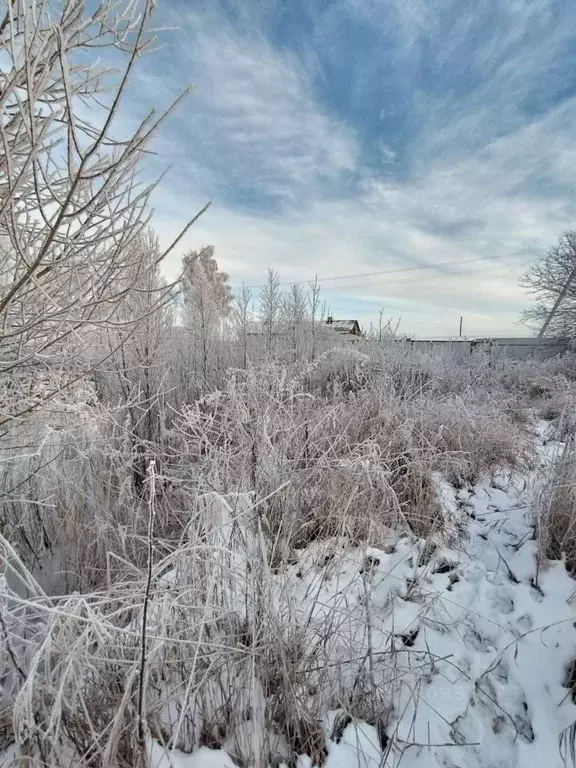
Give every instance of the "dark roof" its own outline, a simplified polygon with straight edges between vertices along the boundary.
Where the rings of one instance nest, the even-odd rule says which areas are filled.
[[[326,321],[327,325],[335,331],[340,333],[353,334],[360,334],[360,328],[359,324],[357,320],[342,320],[330,319]]]

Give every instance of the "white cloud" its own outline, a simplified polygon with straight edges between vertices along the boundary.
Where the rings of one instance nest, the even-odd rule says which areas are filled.
[[[177,53],[171,65],[152,74],[147,70],[139,84],[139,95],[163,93],[166,82],[181,83],[184,76],[195,83],[194,90],[184,109],[173,118],[157,149],[163,157],[172,156],[178,163],[179,186],[182,190],[203,188],[210,193],[233,189],[242,202],[242,196],[259,195],[290,203],[318,194],[320,185],[338,183],[339,175],[355,170],[358,150],[353,134],[345,125],[332,117],[315,102],[311,74],[291,52],[275,49],[258,30],[247,24],[241,33],[214,11],[201,13],[189,12],[172,20],[180,26]]]
[[[517,318],[527,300],[517,283],[523,265],[554,242],[563,230],[573,225],[576,208],[574,188],[576,157],[571,133],[576,120],[576,99],[569,99],[538,117],[524,115],[517,106],[530,91],[530,78],[539,78],[539,67],[551,65],[553,53],[543,40],[519,49],[531,23],[545,23],[548,5],[542,4],[537,20],[517,4],[507,11],[509,25],[470,52],[472,68],[491,67],[490,76],[458,103],[453,94],[435,95],[414,89],[414,110],[425,117],[419,134],[411,137],[407,161],[388,140],[374,142],[390,168],[404,165],[402,177],[379,177],[360,165],[358,140],[349,125],[330,114],[316,96],[311,54],[300,60],[293,53],[273,47],[245,6],[241,24],[233,28],[216,10],[190,13],[179,19],[182,29],[173,64],[153,75],[148,70],[138,83],[142,102],[156,89],[176,88],[184,73],[197,84],[195,92],[157,144],[161,157],[175,160],[175,170],[156,195],[156,227],[165,243],[173,238],[178,221],[190,217],[210,195],[215,204],[186,238],[185,247],[214,243],[220,265],[230,273],[234,283],[261,284],[268,266],[279,270],[284,281],[407,268],[416,265],[462,262],[462,272],[486,264],[485,272],[418,281],[416,272],[326,284],[343,290],[325,293],[334,311],[352,312],[365,322],[375,317],[380,303],[402,317],[406,332],[453,333],[459,316],[463,314],[469,333],[518,333]],[[425,34],[441,40],[442,27],[425,2],[402,3],[395,33],[404,40],[403,56]],[[465,39],[472,18],[462,17],[445,44],[447,59]],[[272,210],[250,209],[251,196],[276,199]],[[353,194],[342,183],[348,173],[363,177],[363,186]],[[378,14],[378,4],[353,0],[362,13]],[[550,42],[563,46],[567,32],[556,29]],[[387,104],[380,110],[380,122],[394,107]],[[516,265],[492,271],[499,261]],[[168,267],[175,273],[176,253]]]
[[[216,205],[189,235],[190,244],[215,243],[221,265],[231,274],[234,283],[261,284],[268,266],[278,269],[285,280],[312,279],[317,272],[321,278],[410,267],[421,264],[460,263],[463,273],[486,264],[486,271],[438,280],[416,280],[418,271],[374,278],[371,287],[366,287],[366,278],[324,284],[328,288],[358,284],[362,289],[326,293],[334,309],[358,299],[357,315],[365,322],[374,317],[379,303],[404,316],[403,326],[410,332],[449,333],[454,327],[454,318],[465,313],[476,332],[519,333],[518,314],[528,301],[517,284],[524,265],[554,242],[561,231],[573,224],[576,205],[562,195],[538,194],[538,190],[528,189],[533,157],[539,157],[545,172],[561,178],[573,171],[569,142],[561,136],[567,106],[536,123],[492,144],[489,148],[458,162],[438,160],[424,177],[401,183],[370,182],[362,195],[350,200],[316,200],[305,213],[248,214]],[[514,265],[502,270],[492,269],[501,263]],[[171,200],[169,207],[178,211],[178,202]]]

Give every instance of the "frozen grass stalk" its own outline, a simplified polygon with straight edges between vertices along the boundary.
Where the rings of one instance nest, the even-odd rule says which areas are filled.
[[[144,748],[147,729],[145,706],[146,666],[148,610],[152,585],[154,543],[154,522],[156,514],[155,506],[156,484],[155,461],[151,460],[148,466],[148,534],[147,539],[148,557],[146,583],[143,606],[142,619],[141,647],[138,698],[138,710],[139,734],[141,743]]]

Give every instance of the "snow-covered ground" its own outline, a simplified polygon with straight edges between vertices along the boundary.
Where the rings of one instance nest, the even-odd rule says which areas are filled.
[[[307,696],[316,697],[326,738],[325,768],[427,767],[456,768],[526,768],[539,765],[554,768],[565,765],[560,749],[561,733],[576,721],[576,706],[565,683],[576,654],[576,611],[572,602],[576,584],[559,561],[537,572],[536,547],[529,508],[530,478],[517,474],[498,474],[472,487],[456,489],[443,482],[439,483],[445,510],[455,523],[451,548],[388,532],[378,548],[351,547],[341,540],[313,544],[303,551],[297,563],[275,576],[273,599],[279,620],[290,620],[307,629],[307,638],[318,646],[317,665],[310,668]],[[227,751],[202,748],[188,755],[173,749],[168,754],[157,742],[151,742],[151,768],[230,768],[234,763]],[[552,461],[560,445],[544,441],[542,429],[539,438],[542,462]],[[296,763],[303,768],[314,764],[310,756],[301,755]],[[331,709],[331,702],[348,699],[348,708]],[[564,754],[570,755],[569,742],[564,742]]]
[[[315,542],[299,552],[295,563],[267,575],[265,599],[268,618],[285,640],[294,629],[294,677],[288,676],[293,700],[318,716],[319,747],[295,758],[282,734],[281,707],[275,710],[276,733],[269,731],[270,709],[261,680],[225,667],[214,685],[237,689],[234,700],[241,703],[218,749],[196,748],[190,753],[165,747],[149,737],[150,768],[231,768],[238,765],[266,766],[267,762],[245,758],[275,738],[275,768],[309,768],[322,762],[326,768],[518,768],[573,766],[570,727],[576,720],[575,693],[567,686],[576,654],[576,584],[560,561],[538,569],[530,503],[543,466],[554,461],[563,446],[546,438],[544,425],[538,430],[540,465],[530,473],[501,473],[472,486],[456,488],[438,476],[437,484],[444,511],[444,529],[425,541],[387,529],[374,547],[353,546],[345,537]],[[231,579],[218,585],[227,611],[255,613],[247,585],[259,584],[256,572],[260,540],[249,532],[250,505],[242,498],[232,507],[214,493],[205,497],[207,535],[216,558],[225,558]],[[193,698],[180,682],[165,702],[160,731],[179,744],[175,731],[191,745],[201,743],[202,717],[194,710],[186,725],[181,721]],[[155,634],[154,624],[169,623],[174,588],[188,575],[174,567],[156,580],[160,588],[149,614],[149,632]],[[13,746],[0,755],[0,766],[18,765],[20,757]]]

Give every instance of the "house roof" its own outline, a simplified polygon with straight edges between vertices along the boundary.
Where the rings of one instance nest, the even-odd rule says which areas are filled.
[[[359,325],[358,321],[354,320],[337,320],[335,319],[331,321],[326,323],[334,330],[338,332],[345,333],[351,333],[358,329],[359,332]]]

